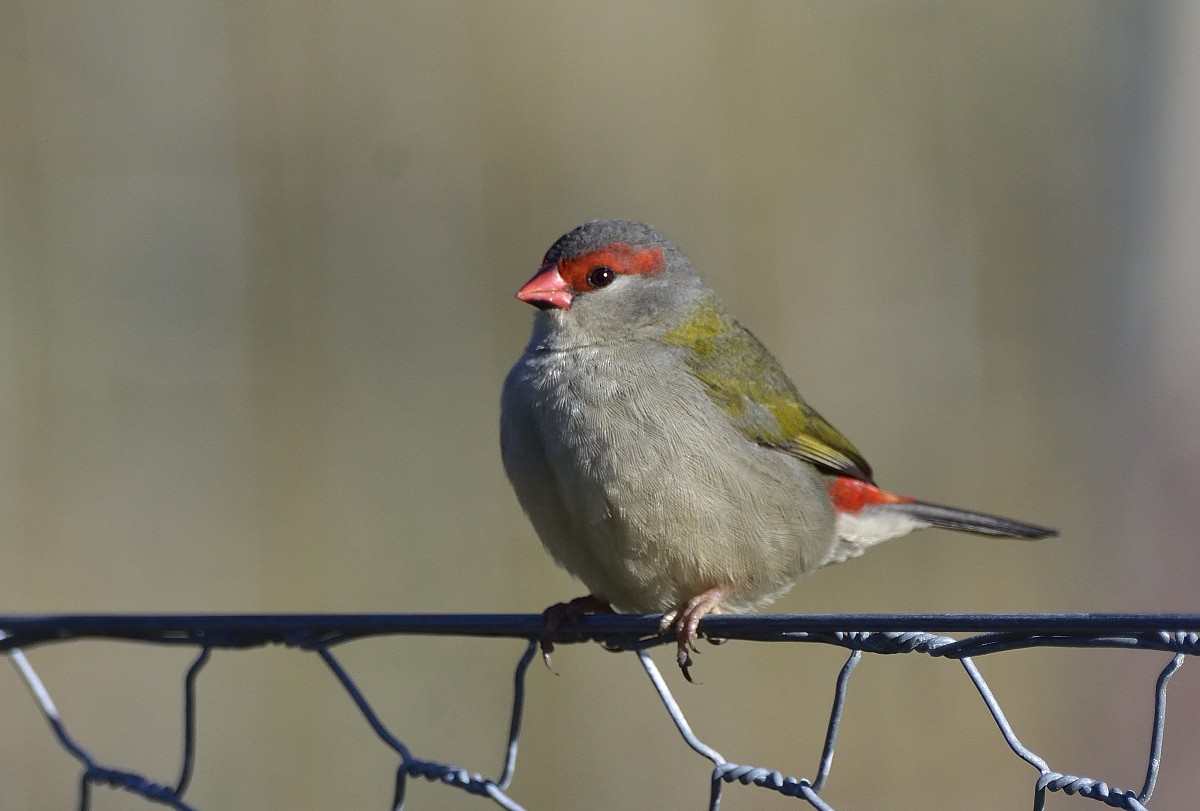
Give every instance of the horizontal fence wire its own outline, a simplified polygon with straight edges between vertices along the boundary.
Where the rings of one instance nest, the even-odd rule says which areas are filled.
[[[342,615],[0,615],[0,651],[9,657],[61,746],[81,764],[79,809],[88,809],[94,785],[124,789],[149,801],[185,811],[195,808],[184,800],[195,766],[196,684],[214,649],[238,649],[277,644],[315,652],[350,697],[376,736],[399,757],[392,808],[403,809],[408,778],[419,777],[490,799],[504,809],[524,809],[508,792],[515,770],[526,693],[525,675],[537,652],[545,623],[540,615]],[[700,631],[711,638],[825,644],[850,651],[838,675],[820,763],[813,779],[799,778],[766,768],[733,763],[696,736],[647,650],[660,644],[674,644],[674,634],[660,635],[657,616],[588,615],[556,631],[555,644],[597,641],[609,649],[633,651],[686,745],[712,764],[709,809],[718,810],[725,784],[753,785],[793,797],[823,811],[833,808],[820,796],[832,769],[837,737],[851,678],[863,655],[914,653],[959,661],[1012,753],[1035,769],[1033,810],[1042,810],[1051,791],[1097,800],[1110,807],[1139,811],[1147,808],[1160,771],[1168,683],[1185,659],[1200,652],[1200,614],[944,614],[872,615],[727,615],[706,617]],[[1061,773],[1021,742],[973,658],[1013,650],[1043,647],[1135,649],[1170,653],[1153,689],[1154,706],[1145,780],[1139,790],[1123,790],[1098,779]],[[514,669],[510,722],[500,774],[495,778],[417,756],[389,730],[332,650],[337,644],[365,638],[397,635],[515,638],[528,641]],[[175,783],[159,783],[133,772],[101,764],[69,732],[50,695],[24,650],[83,639],[108,639],[194,647],[198,651],[183,678],[183,755]],[[970,633],[958,640],[945,634]]]

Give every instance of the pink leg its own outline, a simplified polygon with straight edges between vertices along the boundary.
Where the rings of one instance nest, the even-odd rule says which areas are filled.
[[[685,678],[691,683],[690,667],[693,663],[690,653],[697,650],[696,644],[699,623],[704,617],[718,609],[721,601],[726,597],[726,588],[717,586],[691,598],[680,608],[664,613],[660,623],[660,634],[673,627],[677,630],[677,662]]]
[[[615,613],[610,603],[591,594],[573,599],[565,603],[557,603],[549,607],[542,613],[543,627],[539,642],[544,662],[552,670],[551,655],[554,649],[554,640],[559,626],[564,619],[568,620],[573,627],[577,625],[579,616],[589,613]]]

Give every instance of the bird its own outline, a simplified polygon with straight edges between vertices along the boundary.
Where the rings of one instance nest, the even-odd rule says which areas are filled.
[[[815,570],[859,556],[868,548],[922,528],[937,527],[989,536],[1036,539],[1057,535],[1057,530],[992,515],[932,503],[882,490],[862,452],[808,404],[767,347],[733,317],[674,242],[649,225],[627,220],[591,220],[556,240],[515,298],[536,308],[530,339],[503,382],[499,439],[503,464],[519,503],[549,555],[590,590],[587,596],[547,608],[541,645],[548,666],[556,624],[590,611],[661,615],[659,634],[675,633],[677,664],[689,682],[701,619],[712,613],[745,613],[763,609]]]

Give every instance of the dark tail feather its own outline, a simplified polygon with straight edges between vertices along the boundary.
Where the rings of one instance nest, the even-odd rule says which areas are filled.
[[[911,502],[888,505],[889,509],[895,509],[937,527],[969,532],[991,536],[1000,536],[1031,540],[1059,535],[1056,530],[987,514],[963,510],[919,501]]]

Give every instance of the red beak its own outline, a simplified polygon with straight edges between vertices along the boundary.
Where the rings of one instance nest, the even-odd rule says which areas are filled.
[[[569,309],[573,299],[566,282],[561,275],[556,264],[550,264],[542,267],[536,275],[517,292],[516,298],[543,310],[552,309]]]

